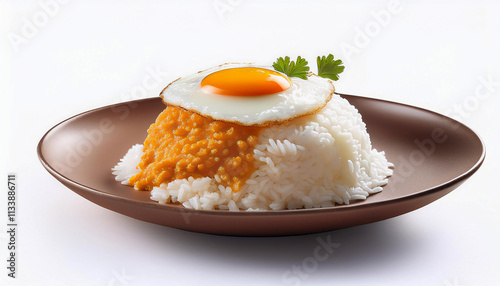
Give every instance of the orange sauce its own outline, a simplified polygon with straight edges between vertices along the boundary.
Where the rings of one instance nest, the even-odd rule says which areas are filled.
[[[186,179],[191,176],[195,178],[220,176],[222,186],[230,186],[235,193],[239,190],[255,169],[253,161],[253,149],[257,142],[258,133],[263,128],[242,126],[234,124],[216,121],[178,107],[168,106],[158,117],[148,130],[148,135],[144,143],[144,153],[138,166],[142,170],[128,181],[137,189],[144,190],[150,190],[155,186],[178,179]]]

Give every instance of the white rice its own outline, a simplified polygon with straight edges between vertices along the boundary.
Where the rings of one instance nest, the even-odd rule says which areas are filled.
[[[153,188],[151,192],[151,199],[163,204],[170,202],[181,203],[184,207],[203,210],[211,210],[216,209],[233,211],[276,210],[306,208],[330,207],[336,204],[348,204],[352,201],[365,199],[371,194],[380,192],[392,174],[392,164],[387,161],[385,154],[372,148],[370,138],[360,114],[348,101],[335,94],[332,100],[317,114],[296,119],[284,124],[273,126],[262,131],[254,151],[256,170],[237,193],[233,193],[231,188],[220,185],[220,178],[192,178],[172,181]],[[127,184],[130,177],[138,173],[137,166],[142,155],[142,144],[133,146],[119,163],[112,169],[117,181]]]

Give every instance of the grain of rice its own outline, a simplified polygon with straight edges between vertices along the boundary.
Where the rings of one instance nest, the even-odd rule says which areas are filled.
[[[357,110],[344,99],[335,94],[331,101],[317,114],[298,118],[283,124],[270,127],[262,131],[258,138],[258,142],[253,151],[256,169],[238,192],[233,192],[231,188],[222,186],[220,176],[197,178],[191,177],[161,184],[151,190],[151,199],[161,203],[178,202],[187,208],[211,210],[216,209],[234,211],[241,209],[249,211],[279,210],[286,209],[330,207],[339,204],[349,204],[354,201],[366,199],[369,195],[380,192],[392,174],[393,164],[387,161],[385,153],[372,149],[370,139],[365,126]],[[137,165],[142,155],[142,145],[137,144],[133,146],[111,171],[117,180],[127,185],[130,177],[138,173]]]

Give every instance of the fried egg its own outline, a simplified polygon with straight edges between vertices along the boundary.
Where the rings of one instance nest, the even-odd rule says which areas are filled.
[[[307,80],[295,77],[291,78],[282,73],[276,71],[271,67],[266,67],[249,64],[225,64],[191,75],[180,78],[168,85],[160,94],[165,104],[180,107],[208,118],[221,121],[234,123],[245,126],[267,126],[288,121],[295,118],[315,113],[325,106],[332,97],[334,90],[333,81],[309,73]]]

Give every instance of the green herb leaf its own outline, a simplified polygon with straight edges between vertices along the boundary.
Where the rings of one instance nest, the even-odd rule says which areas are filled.
[[[285,74],[289,77],[298,77],[303,79],[307,79],[307,72],[309,71],[309,67],[307,66],[308,62],[304,59],[298,56],[296,61],[290,61],[290,59],[287,55],[284,59],[282,57],[278,58],[276,62],[272,63],[275,70],[281,72]]]
[[[318,55],[317,59],[318,71],[318,75],[322,77],[331,79],[335,81],[339,80],[339,74],[343,72],[345,67],[341,65],[343,64],[341,60],[334,60],[334,56],[330,53],[326,58],[325,56],[319,57]]]

